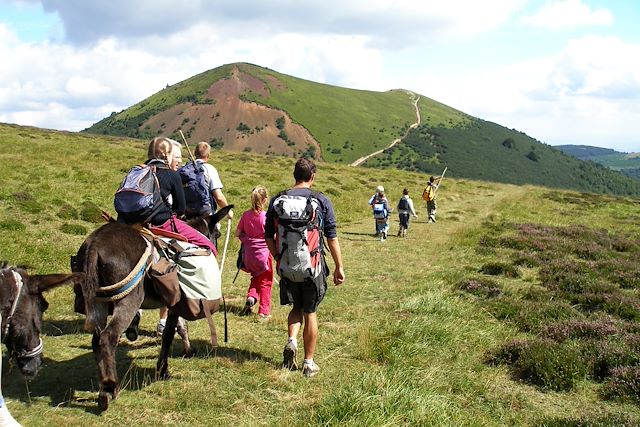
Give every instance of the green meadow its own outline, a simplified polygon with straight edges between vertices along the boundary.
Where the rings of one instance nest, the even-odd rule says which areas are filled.
[[[153,377],[160,341],[155,335],[156,311],[145,311],[138,341],[121,340],[117,355],[122,391],[105,414],[97,410],[97,373],[89,334],[82,331],[83,317],[74,313],[72,287],[61,287],[45,295],[50,305],[44,319],[45,361],[36,379],[26,382],[4,357],[2,389],[9,410],[24,426],[198,426],[203,425],[292,426],[619,426],[640,424],[640,229],[640,199],[446,177],[438,193],[437,224],[427,224],[421,194],[427,174],[319,163],[316,187],[334,201],[347,279],[340,288],[332,285],[318,312],[320,335],[315,359],[322,371],[313,379],[280,368],[288,309],[278,305],[278,287],[274,284],[272,318],[266,322],[240,315],[250,277],[242,272],[234,283],[237,240],[230,241],[223,273],[223,290],[226,298],[229,340],[214,351],[209,345],[206,321],[189,322],[190,335],[199,352],[193,359],[181,358],[182,344],[176,339],[169,362],[172,379],[160,382]],[[146,141],[0,125],[0,260],[27,265],[32,273],[69,272],[69,260],[89,233],[101,225],[100,210],[113,212],[112,196],[127,169],[145,158]],[[227,198],[237,206],[232,228],[241,212],[248,208],[250,190],[263,183],[272,194],[291,185],[294,159],[215,151],[211,161],[221,174]],[[404,186],[409,189],[418,210],[406,238],[397,238],[398,216],[392,215],[390,236],[384,244],[373,237],[374,225],[367,201],[377,185],[384,185],[394,207]],[[223,314],[213,315],[220,338],[223,334]]]

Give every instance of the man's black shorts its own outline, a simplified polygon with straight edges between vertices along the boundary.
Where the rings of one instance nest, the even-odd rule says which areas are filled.
[[[327,284],[325,275],[321,274],[314,280],[309,279],[304,282],[289,282],[287,279],[281,278],[280,283],[280,301],[281,305],[286,305],[293,304],[293,308],[302,308],[305,313],[312,313],[316,312],[318,306],[323,299],[327,289]]]

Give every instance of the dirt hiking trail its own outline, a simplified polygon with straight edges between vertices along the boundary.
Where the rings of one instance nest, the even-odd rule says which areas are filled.
[[[416,96],[416,94],[412,92],[408,92],[413,100],[413,104],[416,112],[416,122],[411,125],[406,131],[403,136],[392,141],[388,147],[382,149],[361,157],[349,165],[356,167],[360,165],[372,157],[381,154],[384,150],[392,147],[403,140],[408,134],[410,130],[415,128],[421,123],[421,119],[420,112],[418,106],[418,102],[421,96]]]

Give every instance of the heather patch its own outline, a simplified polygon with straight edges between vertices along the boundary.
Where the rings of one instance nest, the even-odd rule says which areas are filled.
[[[540,331],[540,336],[549,338],[555,341],[560,342],[570,339],[576,339],[595,338],[600,339],[617,334],[621,331],[616,325],[611,322],[605,322],[578,320],[571,320],[554,323],[546,326]]]
[[[638,418],[628,414],[621,414],[591,415],[587,414],[577,417],[559,418],[547,419],[541,420],[538,425],[544,427],[617,427],[636,426],[639,422]]]
[[[618,400],[635,403],[640,403],[640,367],[637,366],[633,367],[623,367],[612,370],[610,377],[604,385],[602,390],[602,394],[604,398]]]
[[[487,263],[482,266],[479,271],[484,274],[497,276],[498,275],[502,275],[508,277],[519,277],[519,272],[517,267],[509,263],[497,262],[490,262],[492,263]]]
[[[496,227],[488,229],[488,233],[479,239],[478,248],[500,250],[501,258],[510,257],[510,264],[503,262],[487,262],[479,270],[486,274],[505,276],[509,280],[516,280],[518,275],[509,274],[504,266],[509,265],[517,272],[520,266],[536,269],[539,282],[525,289],[518,285],[512,294],[503,292],[498,298],[479,300],[496,318],[510,323],[531,336],[512,341],[486,353],[486,362],[493,365],[502,364],[509,366],[513,377],[546,390],[561,391],[572,390],[579,381],[591,380],[605,383],[602,396],[630,401],[640,401],[640,375],[637,367],[640,363],[640,300],[636,292],[640,285],[640,255],[638,240],[627,236],[616,236],[603,229],[593,229],[582,226],[556,227],[527,223],[505,227],[501,235]]]
[[[470,279],[466,279],[462,281],[457,285],[457,289],[461,290],[480,297],[491,298],[495,297],[501,294],[502,292],[501,286],[494,280],[486,278],[474,278]]]
[[[546,390],[561,391],[571,390],[577,382],[588,378],[591,371],[589,356],[584,353],[581,345],[573,341],[567,341],[560,343],[550,340],[535,340],[522,348],[520,355],[516,362],[511,366],[514,377]]]

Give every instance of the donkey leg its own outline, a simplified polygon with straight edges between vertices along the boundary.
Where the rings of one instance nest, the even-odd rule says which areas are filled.
[[[117,398],[119,391],[118,375],[116,365],[116,350],[119,339],[125,330],[129,325],[137,312],[138,307],[134,298],[129,302],[126,298],[119,301],[115,304],[112,317],[104,330],[101,331],[99,339],[99,345],[101,349],[102,361],[98,362],[101,375],[100,392],[100,397],[99,402],[101,407],[106,406],[107,408],[110,400]]]
[[[177,332],[181,338],[183,342],[184,350],[184,356],[190,358],[196,354],[196,350],[191,345],[188,334],[188,325],[186,320],[179,316],[177,324]]]
[[[169,379],[170,375],[168,369],[168,357],[175,333],[178,320],[178,316],[170,311],[166,323],[163,333],[161,349],[157,364],[156,374],[159,379]]]
[[[96,304],[94,317],[95,327],[92,338],[92,347],[98,370],[98,374],[100,386],[98,401],[100,409],[104,411],[108,409],[109,403],[114,394],[103,388],[103,385],[107,380],[109,373],[109,355],[108,348],[104,346],[103,342],[102,335],[106,328],[108,309],[107,304]]]

